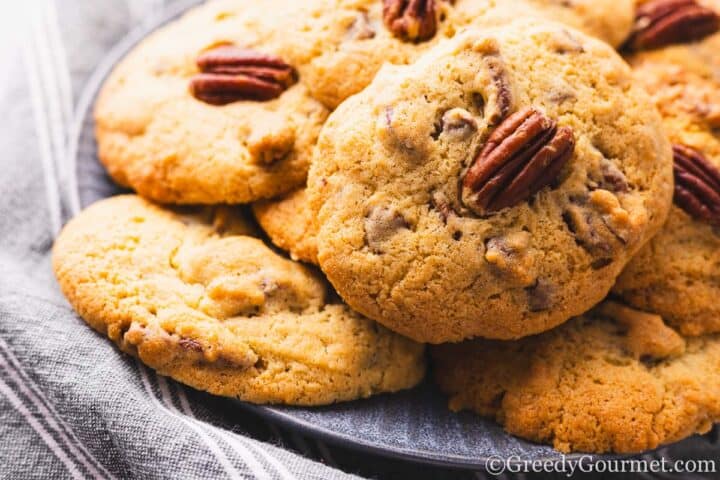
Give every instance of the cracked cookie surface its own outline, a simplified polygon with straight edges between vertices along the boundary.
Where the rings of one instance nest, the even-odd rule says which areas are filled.
[[[469,30],[431,51],[410,67],[386,67],[366,90],[348,100],[332,114],[321,132],[308,183],[311,209],[318,214],[318,261],[334,287],[352,308],[415,340],[438,343],[473,337],[516,338],[544,331],[588,310],[605,296],[628,260],[663,224],[671,203],[672,167],[670,146],[662,132],[658,114],[645,93],[633,85],[628,67],[609,46],[558,24],[523,20],[494,29]],[[568,128],[574,137],[574,151],[566,164],[554,162],[557,138],[569,146]],[[472,167],[481,161],[503,166],[487,180]],[[531,174],[516,175],[513,169],[529,160],[528,152],[533,153]],[[495,148],[496,136],[508,134],[508,123],[522,125]],[[487,198],[499,209],[486,211],[473,203]],[[508,207],[502,195],[512,190],[515,203]],[[467,182],[481,191],[464,194]],[[538,170],[549,158],[548,176]],[[474,181],[465,182],[471,170]]]
[[[720,233],[718,225],[695,217],[676,204],[672,208],[666,225],[630,263],[619,278],[614,290],[633,306],[661,314],[671,325],[689,335],[720,332],[720,306],[717,300],[720,296]],[[715,169],[720,169],[720,139],[717,134],[720,123],[720,82],[717,77],[720,62],[717,53],[720,48],[720,34],[716,34],[699,42],[642,53],[629,58],[638,82],[650,92],[662,116],[665,130],[673,144],[689,147],[702,155]]]
[[[77,312],[96,330],[110,337],[124,352],[134,355],[153,369],[195,388],[256,403],[278,403],[298,405],[317,405],[366,397],[372,394],[410,388],[422,379],[424,371],[423,347],[353,313],[345,305],[329,304],[327,286],[318,274],[273,252],[259,239],[237,210],[226,207],[165,210],[138,197],[129,195],[104,200],[88,208],[65,227],[54,248],[53,264],[61,289]]]
[[[509,433],[537,442],[547,443],[564,452],[604,453],[609,452],[627,453],[644,451],[699,433],[706,433],[720,418],[720,338],[716,335],[686,338],[670,327],[659,316],[638,311],[616,303],[606,302],[587,314],[541,335],[510,342],[482,340],[431,347],[435,381],[449,397],[449,408],[455,411],[468,410],[496,419]]]

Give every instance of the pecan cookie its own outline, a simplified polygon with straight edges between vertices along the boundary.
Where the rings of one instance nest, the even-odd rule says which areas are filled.
[[[432,347],[434,380],[449,397],[449,408],[455,411],[468,410],[496,419],[510,433],[533,441],[552,444],[557,450],[591,453],[617,452],[622,453],[639,452],[682,439],[696,433],[706,433],[720,418],[720,338],[716,335],[686,338],[663,322],[661,317],[631,309],[616,303],[604,303],[592,312],[545,333],[517,341],[476,340],[459,344]]]
[[[479,336],[508,339],[541,332],[591,308],[605,296],[628,260],[665,221],[672,197],[672,154],[657,113],[646,94],[632,83],[630,69],[608,45],[558,24],[521,20],[497,29],[468,30],[427,53],[413,66],[385,68],[365,91],[347,100],[330,116],[321,134],[308,181],[311,208],[318,213],[318,263],[350,307],[415,340],[437,343]]]
[[[134,355],[158,372],[198,389],[255,403],[315,405],[347,400],[411,387],[421,380],[424,372],[423,348],[354,313],[343,305],[329,304],[327,286],[320,277],[301,265],[278,256],[255,237],[237,210],[226,207],[167,211],[133,195],[110,198],[93,205],[67,225],[54,246],[53,264],[60,286],[74,308],[95,329],[111,338],[123,351]]]
[[[674,327],[688,335],[698,335],[720,331],[720,274],[720,154],[720,82],[717,77],[720,62],[717,53],[720,48],[720,33],[697,43],[670,47],[640,54],[630,58],[638,83],[647,87],[660,111],[667,134],[674,146],[675,166],[675,200],[666,225],[628,265],[613,290],[634,306],[660,314]]]
[[[165,203],[237,203],[272,197],[289,191],[304,183],[313,146],[328,112],[322,104],[311,97],[300,69],[312,57],[314,32],[323,28],[312,19],[332,8],[333,0],[314,0],[294,2],[271,0],[260,2],[222,0],[209,2],[148,37],[117,67],[105,84],[96,107],[95,116],[100,159],[115,180],[148,198]],[[267,15],[276,11],[283,15]]]

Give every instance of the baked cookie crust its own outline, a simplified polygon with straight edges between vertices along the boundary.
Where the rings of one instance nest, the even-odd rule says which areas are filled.
[[[254,403],[278,403],[294,405],[318,405],[355,399],[411,387],[422,379],[424,372],[423,346],[393,333],[339,304],[329,304],[326,284],[316,273],[273,252],[258,238],[237,210],[226,207],[173,210],[160,208],[139,197],[130,195],[110,198],[94,204],[67,225],[54,246],[53,265],[61,289],[80,316],[101,333],[159,373],[201,390]]]
[[[625,264],[665,221],[672,195],[672,155],[657,112],[645,93],[633,84],[629,68],[609,46],[559,24],[522,20],[495,29],[469,30],[432,50],[411,66],[385,68],[365,91],[349,99],[330,116],[320,136],[309,179],[309,198],[318,222],[318,263],[350,307],[417,341],[440,343],[478,336],[509,339],[542,332],[588,310],[605,297]],[[523,138],[544,125],[557,135],[546,144],[550,161],[568,160],[563,165],[531,170],[542,186],[528,196],[508,184],[515,178],[493,165],[505,165],[510,171],[539,145]],[[483,180],[476,167],[485,161],[499,172]],[[565,159],[569,136],[575,140],[571,155]],[[553,173],[544,181],[539,171]]]

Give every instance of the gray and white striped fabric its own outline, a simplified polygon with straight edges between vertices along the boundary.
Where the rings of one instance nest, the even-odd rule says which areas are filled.
[[[62,226],[79,208],[76,182],[68,167],[68,139],[76,122],[74,109],[84,81],[109,48],[132,27],[157,15],[164,6],[164,1],[79,0],[3,2],[0,17],[0,98],[3,126],[0,142],[0,379],[0,478],[232,478],[291,479],[349,478],[353,477],[275,445],[287,441],[296,451],[306,448],[311,456],[321,457],[324,446],[283,433],[222,400],[193,391],[160,376],[119,352],[84,325],[68,306],[54,283],[49,259],[53,238]]]
[[[485,479],[485,473],[458,472],[411,465],[335,448],[275,427],[223,400],[189,389],[162,377],[117,350],[86,326],[71,310],[57,288],[49,265],[52,241],[64,222],[79,210],[78,188],[67,143],[81,127],[76,108],[88,101],[81,98],[82,86],[113,44],[134,27],[157,17],[171,0],[4,0],[0,5],[0,107],[2,126],[0,137],[0,401],[0,479],[57,478],[149,479],[154,478],[256,478],[266,480],[358,478],[343,471],[375,478],[452,479]],[[683,443],[685,451],[673,453],[681,457],[718,458],[720,443],[716,437]]]

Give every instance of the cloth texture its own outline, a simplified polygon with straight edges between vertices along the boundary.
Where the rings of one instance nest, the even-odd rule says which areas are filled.
[[[270,424],[230,401],[195,391],[158,375],[126,355],[88,327],[71,309],[56,286],[49,261],[54,236],[79,207],[76,181],[70,170],[68,141],[77,127],[77,106],[82,103],[83,85],[110,48],[133,28],[158,16],[171,0],[31,0],[27,2],[5,2],[0,20],[0,105],[4,120],[0,144],[0,359],[0,479],[57,478],[175,479],[179,478],[338,479],[366,477],[381,478],[485,478],[485,474],[418,466],[333,447]],[[717,434],[685,444],[681,457],[718,458],[720,450]]]

